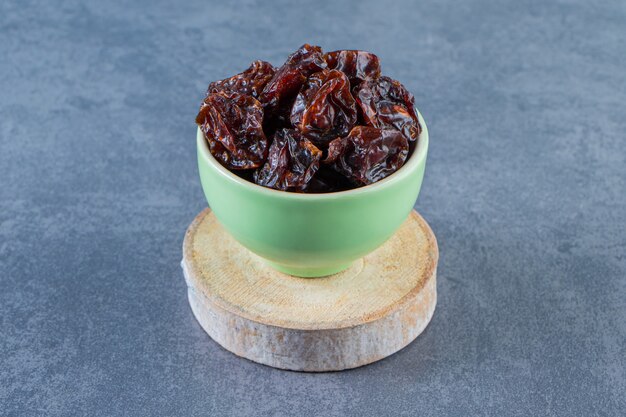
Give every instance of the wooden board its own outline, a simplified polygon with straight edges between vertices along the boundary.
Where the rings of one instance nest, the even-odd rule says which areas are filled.
[[[193,313],[206,332],[219,344],[235,354],[263,364],[279,368],[303,371],[332,371],[358,367],[384,358],[403,348],[418,336],[430,321],[436,305],[436,270],[438,255],[436,239],[426,222],[414,210],[395,235],[377,250],[354,263],[348,270],[324,278],[298,278],[275,271],[233,239],[219,224],[209,208],[198,215],[189,227],[184,240],[182,265],[188,288],[188,297]]]

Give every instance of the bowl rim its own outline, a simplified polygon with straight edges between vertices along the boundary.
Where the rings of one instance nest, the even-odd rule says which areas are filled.
[[[251,191],[271,196],[285,198],[295,200],[324,200],[348,197],[371,193],[400,181],[414,173],[415,169],[425,162],[429,144],[429,135],[427,126],[420,112],[416,109],[417,116],[422,130],[417,140],[416,148],[402,167],[392,174],[385,178],[372,184],[349,190],[325,193],[300,193],[277,190],[262,186],[246,180],[234,174],[226,168],[214,158],[209,149],[203,133],[198,126],[197,130],[197,146],[198,152],[208,164],[227,180],[247,189]]]

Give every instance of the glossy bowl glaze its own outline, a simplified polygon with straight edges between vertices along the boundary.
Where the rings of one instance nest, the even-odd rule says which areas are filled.
[[[420,191],[424,173],[429,140],[427,126],[419,113],[419,120],[423,130],[418,139],[417,146],[403,167],[383,180],[370,185],[348,191],[320,194],[306,194],[285,192],[262,187],[236,176],[221,165],[211,154],[202,132],[197,130],[197,152],[200,178],[206,198],[217,219],[234,238],[249,250],[263,258],[269,265],[282,272],[301,277],[316,277],[329,275],[346,269],[355,261],[382,245],[399,227],[406,219],[413,207]]]

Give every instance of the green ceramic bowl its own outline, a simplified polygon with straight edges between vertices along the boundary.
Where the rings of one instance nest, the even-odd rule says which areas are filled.
[[[241,244],[264,259],[269,265],[282,272],[301,277],[317,277],[333,274],[348,268],[353,262],[379,247],[399,228],[411,211],[418,196],[423,179],[429,140],[426,124],[419,113],[420,124],[423,128],[415,150],[402,168],[388,177],[376,183],[353,190],[322,194],[305,194],[284,192],[262,187],[242,179],[228,171],[211,155],[202,133],[198,128],[197,139],[197,150],[200,178],[206,198],[221,225]]]

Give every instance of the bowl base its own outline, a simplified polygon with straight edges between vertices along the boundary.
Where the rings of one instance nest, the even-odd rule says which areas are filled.
[[[279,264],[265,259],[262,259],[265,263],[277,271],[293,276],[303,278],[314,278],[327,276],[339,273],[351,267],[354,263],[350,263],[323,267],[296,267]]]

